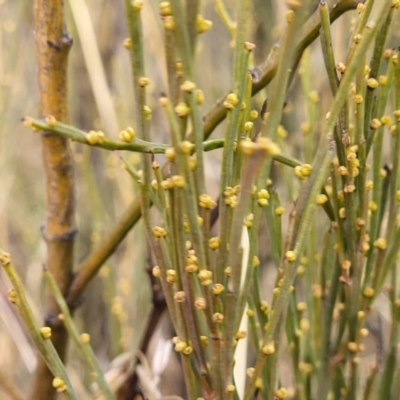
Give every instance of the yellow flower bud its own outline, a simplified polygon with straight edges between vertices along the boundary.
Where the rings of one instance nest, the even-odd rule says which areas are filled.
[[[90,335],[87,333],[82,333],[80,336],[81,342],[84,344],[88,344],[90,341]]]
[[[40,332],[43,337],[43,338],[48,339],[51,337],[52,333],[52,331],[50,327],[45,326],[40,328]]]
[[[293,251],[288,251],[285,253],[286,259],[290,262],[294,262],[296,260],[297,256],[295,252]]]
[[[262,350],[263,354],[268,355],[274,354],[275,352],[275,345],[274,341],[271,341],[271,342],[264,346],[263,346]]]

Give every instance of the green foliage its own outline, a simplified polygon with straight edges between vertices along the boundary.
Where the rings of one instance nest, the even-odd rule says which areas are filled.
[[[200,66],[204,43],[200,35],[210,30],[212,23],[199,15],[201,3],[196,0],[161,2],[160,9],[165,58],[163,90],[153,88],[148,52],[152,52],[145,28],[147,2],[125,0],[129,38],[123,42],[130,55],[134,98],[134,122],[119,133],[80,129],[58,121],[52,116],[24,119],[25,126],[63,136],[81,144],[119,152],[124,167],[136,183],[137,198],[117,227],[80,266],[65,303],[48,271],[44,272],[65,318],[66,325],[106,398],[113,398],[89,345],[82,343],[66,306],[73,308],[81,292],[141,216],[149,247],[153,279],[160,285],[176,335],[171,341],[180,357],[188,399],[302,399],[397,399],[400,372],[397,354],[399,344],[400,300],[397,280],[400,233],[398,210],[400,202],[400,64],[397,50],[391,50],[399,15],[399,1],[321,1],[317,8],[314,1],[286,1],[283,24],[277,27],[283,37],[262,64],[255,66],[255,45],[247,39],[253,37],[258,46],[275,35],[272,29],[259,41],[252,24],[257,1],[241,0],[236,1],[236,24],[230,15],[231,8],[216,0],[216,10],[227,31],[226,42],[233,40],[230,91],[203,117],[205,103],[216,103],[204,95],[214,95],[212,88],[202,88],[210,72]],[[209,166],[212,161],[208,154],[223,147],[217,186],[210,184]],[[330,23],[339,17],[351,27],[343,34],[348,43],[346,51],[335,49],[335,41],[343,43]],[[224,129],[217,138],[206,140],[223,119]],[[381,315],[385,314],[388,337],[383,337]],[[141,153],[141,160],[128,158],[126,152]],[[3,252],[3,264],[9,273],[8,255]],[[15,290],[20,294],[13,269],[11,275]],[[226,79],[219,69],[212,80]],[[157,134],[161,128],[170,134],[166,139]],[[158,104],[151,103],[152,96],[160,94]],[[28,325],[32,333],[36,332],[32,318]],[[362,364],[374,362],[369,372]],[[372,356],[365,353],[365,346],[372,348]],[[43,351],[46,360],[55,361]],[[351,10],[351,21],[345,12]],[[66,390],[72,393],[69,381]],[[311,44],[319,36],[319,43]]]

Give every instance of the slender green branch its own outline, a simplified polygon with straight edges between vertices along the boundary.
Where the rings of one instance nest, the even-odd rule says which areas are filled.
[[[373,53],[372,58],[370,64],[370,69],[369,77],[376,79],[378,76],[380,68],[382,62],[382,58],[388,33],[391,22],[394,9],[391,9],[388,15],[386,20],[377,36]],[[373,117],[374,95],[374,88],[368,88],[366,93],[365,104],[364,132],[364,135],[367,141],[366,148],[366,154],[368,155],[372,142],[373,136],[373,131],[370,126],[370,123]]]
[[[272,317],[269,322],[264,337],[264,343],[270,343],[274,340],[276,331],[279,327],[279,323],[285,315],[289,298],[289,289],[293,282],[296,272],[296,258],[301,255],[305,245],[305,241],[310,222],[316,208],[315,199],[326,178],[330,169],[330,165],[334,155],[334,149],[332,146],[332,141],[329,140],[321,146],[314,164],[315,167],[312,174],[300,195],[296,208],[296,213],[301,216],[298,227],[294,229],[291,237],[289,243],[290,254],[286,253],[286,257],[282,261],[281,269],[287,272],[279,292]],[[376,22],[367,26],[349,64],[345,75],[337,92],[328,118],[325,125],[324,132],[331,132],[345,102],[351,82],[357,71],[360,61],[365,55],[370,43],[374,38],[377,33],[389,10],[387,3],[381,3],[378,8],[379,12],[377,13]],[[245,400],[249,400],[252,395],[255,383],[266,361],[266,351],[260,353],[255,366],[254,375],[246,387]]]
[[[89,335],[79,335],[78,331],[70,313],[68,306],[54,278],[48,270],[44,270],[44,276],[49,288],[61,310],[63,322],[74,341],[83,359],[87,365],[95,382],[97,383],[106,400],[113,400],[115,398],[105,379],[102,371],[94,353],[89,343],[90,338]]]
[[[233,37],[235,37],[234,36],[236,32],[237,24],[233,21],[226,8],[225,4],[223,0],[214,0],[216,10],[225,26]]]
[[[107,258],[113,253],[120,242],[124,239],[126,235],[141,217],[141,203],[140,199],[135,199],[123,214],[106,239],[102,242],[98,248],[93,251],[79,267],[79,270],[73,281],[67,298],[69,305],[77,305],[77,301],[89,282],[96,274]],[[203,126],[204,138],[207,139],[218,125],[226,116],[226,108],[222,105],[223,100],[218,102],[216,106],[206,114]],[[253,84],[253,96],[270,83],[276,73],[277,65],[276,61],[268,60],[265,65],[256,68],[258,78]],[[313,18],[306,25],[303,36],[296,50],[298,56],[317,38],[320,27],[320,22]],[[332,23],[347,11],[355,9],[357,4],[352,0],[342,0],[333,7],[330,7],[330,18]],[[211,141],[209,145],[213,145],[217,142]],[[291,166],[295,166],[293,162]]]
[[[179,50],[183,65],[184,75],[184,79],[192,80],[193,78],[192,48],[191,43],[191,38],[194,43],[194,37],[190,38],[188,30],[188,25],[186,22],[186,16],[184,11],[183,6],[180,0],[172,0],[170,2],[175,23],[175,39],[178,45]],[[192,34],[194,34],[193,29],[195,29],[192,25],[190,28]],[[193,21],[190,22],[193,24]]]
[[[337,76],[335,60],[332,47],[331,24],[328,6],[325,1],[321,1],[319,8],[321,19],[321,25],[320,36],[323,54],[326,68],[328,75],[329,82],[332,94],[335,95],[339,84],[339,80]]]
[[[63,392],[68,399],[75,400],[79,400],[72,387],[63,363],[58,355],[56,350],[50,339],[52,330],[48,327],[39,328],[36,322],[31,309],[27,301],[22,283],[14,267],[11,262],[10,254],[5,252],[0,248],[0,261],[11,282],[13,287],[9,292],[9,298],[12,303],[16,305],[25,324],[37,348],[54,377],[53,386],[58,392]]]
[[[120,141],[114,141],[104,136],[104,134],[100,131],[91,131],[87,133],[72,126],[56,121],[52,117],[48,117],[46,120],[34,119],[28,117],[24,119],[24,123],[34,129],[44,129],[49,132],[55,133],[63,137],[85,144],[109,150],[124,150],[142,153],[158,154],[165,153],[165,150],[170,146],[166,144],[161,144],[153,143],[137,138],[132,138],[130,142]]]

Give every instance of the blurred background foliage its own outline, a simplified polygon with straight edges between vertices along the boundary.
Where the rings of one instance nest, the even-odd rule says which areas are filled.
[[[33,33],[33,4],[29,1],[0,0],[0,244],[13,255],[14,263],[25,283],[28,297],[38,320],[42,319],[40,306],[43,294],[42,265],[45,255],[45,246],[40,230],[45,213],[44,185],[39,137],[22,125],[21,118],[26,115],[36,116],[38,105],[37,69]],[[122,42],[127,36],[126,21],[122,1],[108,0],[89,0],[85,2],[66,0],[68,28],[74,40],[69,60],[69,105],[70,123],[84,130],[103,129],[107,135],[117,139],[119,129],[133,124],[133,97],[129,56]],[[134,355],[140,343],[150,308],[151,290],[146,272],[147,248],[140,222],[127,237],[86,290],[83,303],[74,317],[81,330],[90,333],[93,346],[105,370],[109,370],[111,361],[123,353]],[[76,266],[80,263],[108,232],[122,212],[138,193],[131,179],[122,168],[117,154],[72,143],[76,166],[75,170],[78,235],[76,245]],[[0,399],[22,399],[26,395],[35,365],[35,351],[15,311],[7,301],[8,281],[0,270]],[[310,110],[308,96],[313,90],[320,96],[312,111],[319,122],[328,110],[331,98],[318,39],[305,54],[299,71],[303,72],[301,79],[297,76],[289,90],[283,124],[288,132],[287,143],[292,155],[304,157],[301,126]],[[200,37],[196,65],[198,87],[205,91],[204,113],[231,88],[232,37],[216,12],[213,0],[203,0],[202,15],[213,22],[213,29]],[[159,15],[159,0],[145,1],[143,12],[146,71],[151,80],[148,103],[153,110],[152,141],[167,142],[167,125],[157,104],[160,93],[167,90],[164,50],[164,34]],[[253,63],[257,65],[265,59],[283,32],[285,7],[280,0],[253,0],[253,15],[247,39],[256,44]],[[349,39],[349,30],[355,12],[349,12],[333,25],[334,49],[337,61],[344,60]],[[74,385],[82,398],[89,398],[86,380],[80,379],[84,373],[74,347],[70,346],[68,369]],[[206,155],[206,168],[209,193],[217,194],[218,185],[220,150]],[[285,202],[291,202],[297,192],[296,182],[289,182]],[[104,73],[108,89],[95,98],[93,88],[100,84]],[[269,91],[264,89],[254,99],[254,108],[259,109]],[[266,279],[265,299],[270,299],[274,279]],[[167,393],[180,394],[179,383],[176,378],[173,385],[166,389]],[[398,44],[400,29],[396,20],[397,36],[390,39],[388,47]],[[234,18],[235,0],[230,0],[225,3]],[[220,138],[222,130],[220,126],[212,136]],[[97,49],[101,58],[101,64],[95,64]],[[139,161],[134,154],[131,161]],[[175,370],[166,369],[173,376]],[[270,257],[265,250],[264,259]],[[93,48],[92,27],[95,40]],[[318,123],[313,129],[318,132]]]

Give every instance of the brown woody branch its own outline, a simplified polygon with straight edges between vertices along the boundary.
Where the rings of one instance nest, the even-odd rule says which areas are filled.
[[[73,250],[75,230],[74,207],[73,162],[68,140],[54,134],[42,132],[42,153],[46,185],[46,219],[42,230],[47,246],[47,258],[46,265],[56,280],[62,292],[66,293],[70,285],[73,265]],[[38,66],[38,77],[40,93],[40,116],[51,115],[63,122],[67,120],[67,84],[66,80],[68,53],[73,41],[65,29],[63,13],[64,5],[62,0],[35,0],[35,38]],[[61,358],[65,358],[67,335],[65,329],[58,321],[58,308],[53,298],[47,293],[45,308],[45,325],[52,327],[52,340]],[[52,386],[53,377],[43,360],[39,358],[30,395],[31,400],[50,400],[55,398],[55,390]]]

